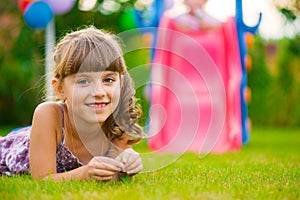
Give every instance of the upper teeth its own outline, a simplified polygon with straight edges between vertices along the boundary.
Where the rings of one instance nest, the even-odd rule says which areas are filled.
[[[107,104],[103,103],[100,103],[102,104],[93,104],[90,106],[95,107],[103,107]]]

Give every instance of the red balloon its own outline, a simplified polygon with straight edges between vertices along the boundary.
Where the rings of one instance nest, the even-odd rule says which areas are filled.
[[[24,13],[29,4],[35,0],[18,0],[18,6],[21,12]]]

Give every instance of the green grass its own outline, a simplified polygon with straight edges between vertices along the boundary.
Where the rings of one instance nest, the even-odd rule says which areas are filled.
[[[187,153],[183,155],[178,159],[160,170],[142,173],[135,176],[133,180],[128,180],[124,182],[114,182],[104,183],[93,181],[88,182],[76,181],[57,183],[49,181],[42,181],[32,180],[29,176],[15,177],[10,178],[4,176],[0,177],[0,199],[83,199],[300,199],[300,130],[296,129],[254,128],[251,134],[251,141],[238,152],[232,152],[220,155],[215,155],[211,154],[201,159],[198,154],[191,153]],[[145,169],[149,163],[159,165],[172,157],[172,155],[157,155],[153,154],[151,159],[145,160]],[[148,150],[145,142],[142,142],[135,148],[144,155]]]

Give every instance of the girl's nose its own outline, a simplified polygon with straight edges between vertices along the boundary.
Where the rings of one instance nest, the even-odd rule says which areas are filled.
[[[104,87],[104,86],[101,81],[98,81],[93,90],[91,93],[92,96],[95,97],[101,97],[105,96],[105,92],[106,94]]]

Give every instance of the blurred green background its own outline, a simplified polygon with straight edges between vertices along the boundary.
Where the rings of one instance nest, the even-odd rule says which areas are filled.
[[[30,124],[35,106],[44,100],[44,95],[45,37],[45,30],[34,30],[30,28],[24,23],[23,16],[17,6],[18,0],[2,0],[0,6],[0,72],[1,76],[0,83],[0,126],[22,126]],[[249,105],[249,115],[254,126],[296,127],[300,127],[300,35],[290,38],[283,38],[276,40],[267,40],[256,34],[254,46],[249,53],[252,57],[253,62],[252,69],[249,73],[248,78],[248,84],[252,91],[252,100]],[[86,12],[78,10],[77,4],[68,14],[55,16],[56,32],[56,38],[57,40],[67,32],[74,30],[83,25],[91,25],[108,30],[113,33],[117,33],[121,32],[123,28],[118,22],[122,13],[131,8],[136,0],[129,0],[122,3],[120,9],[108,15],[96,11]],[[147,49],[133,51],[126,54],[125,57],[129,70],[137,66],[145,65],[144,69],[141,73],[142,78],[147,80],[149,73],[149,53]],[[143,107],[144,116],[141,122],[143,125],[146,120],[148,112],[148,103],[143,86],[137,89],[137,94]],[[289,16],[289,11],[279,9],[278,11]],[[135,42],[143,42],[141,38],[135,38]],[[293,18],[289,19],[287,16],[287,20],[294,20]]]

